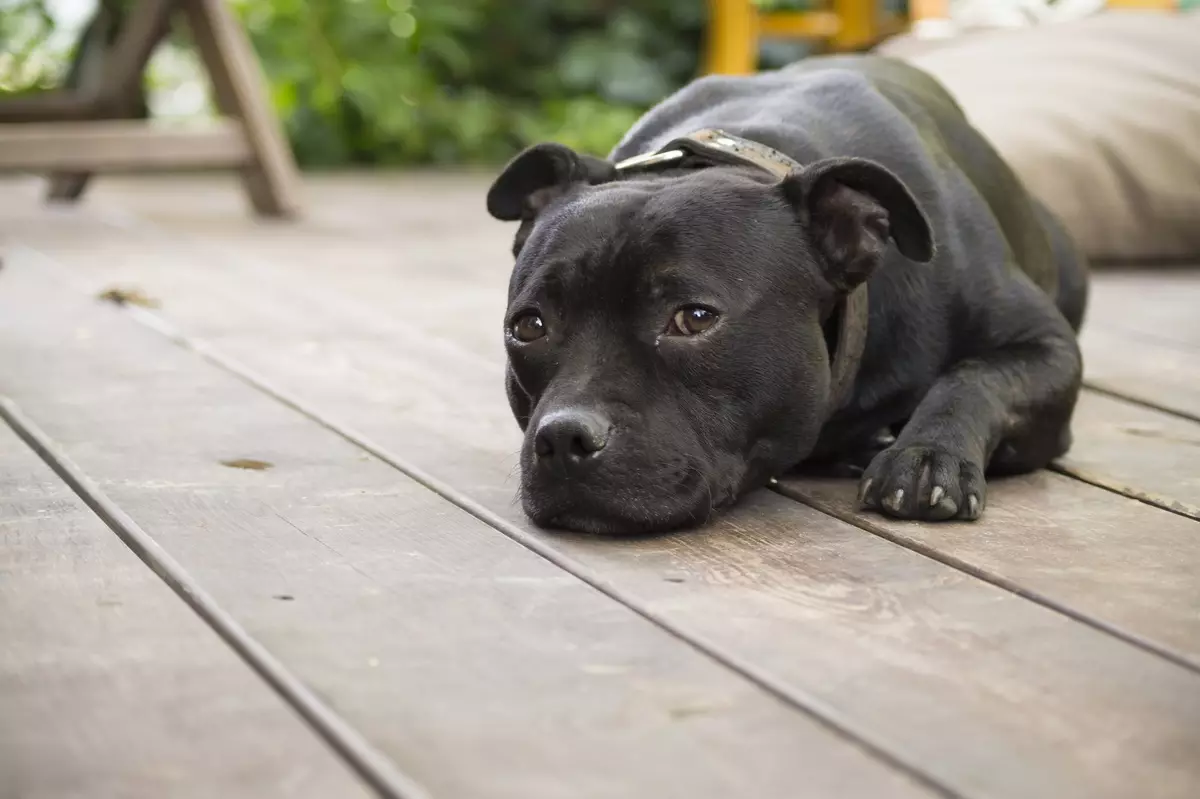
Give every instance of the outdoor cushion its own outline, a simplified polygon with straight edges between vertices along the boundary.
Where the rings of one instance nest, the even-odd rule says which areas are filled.
[[[992,31],[928,42],[902,36],[885,43],[878,51],[909,61],[934,75],[952,92],[968,116],[1006,158],[1029,189],[1055,211],[1091,258],[1125,261],[1200,257],[1200,13],[1111,11],[1078,20],[1015,30]]]

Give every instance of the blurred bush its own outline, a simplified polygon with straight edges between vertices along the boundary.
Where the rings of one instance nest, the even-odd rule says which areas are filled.
[[[273,97],[301,163],[308,165],[496,162],[527,143],[551,138],[590,152],[606,152],[642,111],[696,73],[705,16],[704,0],[301,0],[239,0],[236,5],[251,35],[272,86]]]
[[[51,87],[58,76],[57,69],[62,55],[51,52],[51,38],[54,31],[54,20],[43,0],[0,0],[0,96],[38,91]]]

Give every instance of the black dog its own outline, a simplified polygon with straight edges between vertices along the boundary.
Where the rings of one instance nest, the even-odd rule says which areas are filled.
[[[937,82],[911,66],[879,57],[842,56],[810,59],[786,70],[747,77],[707,77],[694,82],[643,116],[606,162],[551,143],[532,147],[511,161],[489,191],[487,208],[497,219],[519,221],[507,319],[508,397],[526,436],[521,459],[523,506],[536,523],[595,532],[650,532],[701,522],[744,492],[797,465],[859,469],[863,505],[905,519],[976,519],[985,507],[985,472],[1023,472],[1044,466],[1070,446],[1069,424],[1082,378],[1076,335],[1086,303],[1086,270],[1060,225],[1029,194]]]

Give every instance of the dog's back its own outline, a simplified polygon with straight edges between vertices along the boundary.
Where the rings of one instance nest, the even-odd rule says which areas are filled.
[[[615,161],[652,150],[696,129],[712,126],[769,145],[804,164],[834,156],[856,156],[876,161],[902,177],[935,222],[937,243],[951,262],[984,261],[999,269],[1019,269],[1054,300],[1076,328],[1085,302],[1085,263],[1056,220],[1032,198],[1002,158],[969,122],[948,92],[933,77],[903,62],[877,56],[829,56],[806,59],[784,70],[743,77],[709,76],[692,83],[645,115],[611,154]]]

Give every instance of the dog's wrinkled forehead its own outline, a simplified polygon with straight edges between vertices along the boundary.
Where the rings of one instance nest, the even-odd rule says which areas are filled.
[[[559,262],[582,263],[598,260],[611,260],[623,250],[645,244],[654,237],[645,210],[651,195],[633,186],[616,184],[597,188],[588,188],[573,192],[543,212],[526,242],[518,260],[518,266],[530,266],[552,259]]]
[[[581,189],[564,197],[541,215],[517,259],[514,287],[550,270],[565,279],[608,284],[644,276],[646,271],[670,265],[705,271],[706,267],[735,270],[758,250],[768,250],[773,227],[791,220],[786,207],[754,179],[703,171],[678,181],[627,180]]]

